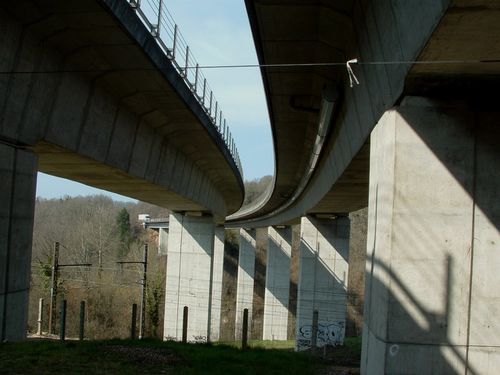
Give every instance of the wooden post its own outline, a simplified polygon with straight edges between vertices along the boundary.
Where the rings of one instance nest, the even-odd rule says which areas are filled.
[[[38,315],[37,326],[37,335],[40,336],[42,335],[42,331],[43,315],[43,302],[44,302],[43,298],[40,298],[39,301]]]
[[[79,334],[79,340],[82,341],[84,340],[84,335],[85,317],[85,301],[81,301],[80,306],[80,315]]]
[[[315,310],[313,312],[312,326],[311,345],[311,349],[313,353],[316,351],[317,345],[318,325],[318,312],[319,311]]]
[[[132,306],[132,310],[131,329],[131,339],[136,339],[136,329],[137,311],[137,304],[134,303]]]
[[[61,306],[60,328],[60,341],[65,341],[66,318],[66,313],[67,301],[65,300],[63,300]]]
[[[185,343],[187,342],[188,321],[188,306],[184,306],[183,313],[183,323],[182,338],[182,342]]]
[[[247,349],[248,347],[248,309],[245,308],[243,312],[243,318],[242,337],[242,349]]]

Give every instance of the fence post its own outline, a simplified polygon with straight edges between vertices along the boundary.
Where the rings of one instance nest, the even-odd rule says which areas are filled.
[[[182,342],[185,343],[187,342],[187,338],[188,322],[188,306],[184,306],[183,313],[183,323],[182,338]]]
[[[66,318],[66,316],[67,301],[63,300],[61,306],[60,328],[60,341],[65,341]]]
[[[243,318],[242,337],[242,349],[247,349],[248,347],[248,310],[246,307],[243,312]]]
[[[79,339],[80,341],[84,340],[84,335],[85,317],[85,301],[81,301],[80,304],[80,315],[79,334]]]
[[[43,298],[40,298],[39,301],[38,315],[37,326],[37,335],[40,336],[42,335],[42,331],[43,315],[43,302],[44,302]]]
[[[317,346],[318,323],[318,311],[316,310],[313,311],[312,328],[311,345],[311,349],[312,353],[315,353]]]
[[[136,339],[136,329],[137,311],[137,304],[134,303],[132,306],[132,310],[131,329],[131,339]]]

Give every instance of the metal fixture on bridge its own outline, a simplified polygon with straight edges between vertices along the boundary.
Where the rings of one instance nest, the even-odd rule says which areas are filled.
[[[203,109],[218,132],[221,139],[225,144],[242,177],[243,177],[243,172],[239,154],[232,137],[226,126],[226,120],[222,118],[222,113],[216,100],[215,103],[215,113],[213,113],[213,102],[215,99],[206,79],[203,74],[189,47],[181,34],[177,25],[169,12],[164,5],[164,0],[127,0],[143,23],[147,26],[151,33],[155,38],[157,42],[173,65],[188,87],[193,92],[194,96]]]

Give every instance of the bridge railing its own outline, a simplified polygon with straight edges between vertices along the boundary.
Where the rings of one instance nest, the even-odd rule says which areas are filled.
[[[141,20],[149,29],[159,45],[173,64],[184,81],[213,123],[222,139],[228,148],[235,163],[242,177],[243,177],[243,171],[238,151],[233,137],[230,131],[218,102],[189,46],[181,34],[178,27],[173,18],[165,6],[165,0],[127,0],[134,9]]]

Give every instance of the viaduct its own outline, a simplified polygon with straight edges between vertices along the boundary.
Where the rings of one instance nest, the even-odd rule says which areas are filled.
[[[26,331],[36,173],[42,171],[170,208],[164,337],[180,338],[183,306],[190,307],[190,337],[217,340],[220,324],[220,300],[225,227],[240,228],[237,312],[252,305],[257,228],[266,228],[269,241],[263,338],[286,339],[291,237],[289,224],[301,223],[297,312],[297,349],[310,346],[313,310],[334,343],[343,336],[349,259],[349,212],[369,206],[365,298],[361,370],[363,374],[495,374],[500,365],[500,245],[500,111],[498,107],[500,70],[500,2],[489,0],[245,0],[261,68],[271,122],[276,162],[274,179],[268,190],[250,206],[241,207],[244,195],[242,170],[233,140],[206,83],[178,35],[177,27],[169,28],[161,1],[140,0],[19,0],[0,4],[0,339],[22,340]],[[144,15],[145,2],[159,5],[156,15]]]

